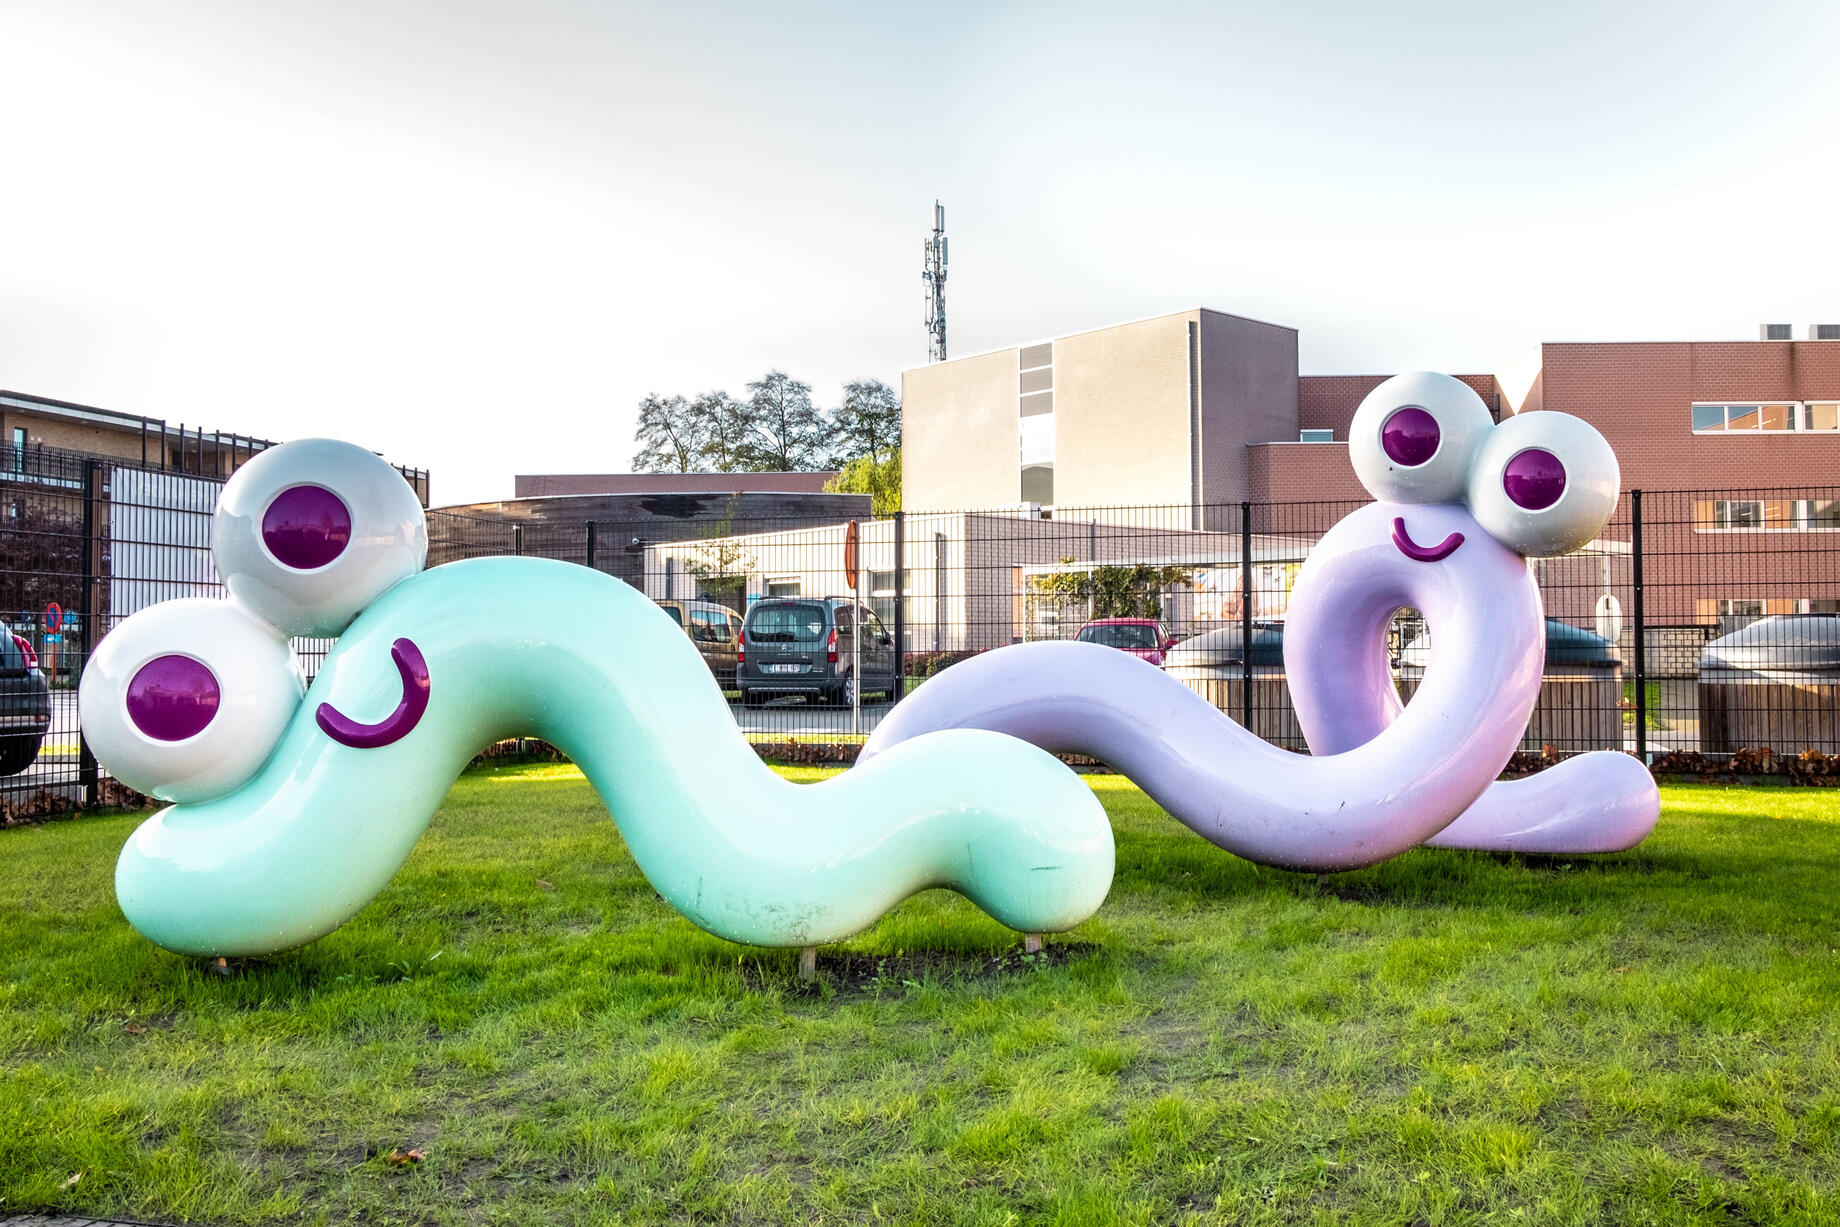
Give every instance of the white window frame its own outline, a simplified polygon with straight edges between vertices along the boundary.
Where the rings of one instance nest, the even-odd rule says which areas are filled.
[[[1736,436],[1800,434],[1840,434],[1840,425],[1834,431],[1808,427],[1801,425],[1809,415],[1809,405],[1835,403],[1825,398],[1814,400],[1778,400],[1767,397],[1747,401],[1689,402],[1689,420],[1691,424],[1694,409],[1717,408],[1722,411],[1722,425],[1718,427],[1692,427],[1692,434],[1706,436]],[[1736,404],[1761,410],[1764,405],[1788,405],[1790,409],[1790,426],[1786,429],[1731,429],[1730,424],[1730,409]]]
[[[1760,499],[1714,499],[1713,504],[1714,512],[1713,531],[1728,532],[1761,532],[1768,530],[1767,507],[1768,500]],[[1738,504],[1754,505],[1757,509],[1757,522],[1753,525],[1731,523],[1729,509]],[[1721,515],[1725,522],[1721,523]]]

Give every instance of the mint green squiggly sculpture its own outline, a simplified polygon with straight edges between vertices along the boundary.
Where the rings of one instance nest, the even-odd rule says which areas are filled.
[[[427,543],[421,510],[401,478],[373,455],[333,440],[300,440],[259,455],[227,483],[217,513],[214,553],[233,599],[168,601],[130,617],[100,644],[82,680],[83,727],[100,760],[127,784],[177,804],[146,820],[124,846],[115,876],[119,902],[134,928],[168,950],[207,956],[253,955],[299,946],[338,928],[380,891],[400,868],[457,775],[480,747],[510,736],[540,736],[572,756],[608,804],[639,866],[662,897],[709,933],[749,944],[790,947],[837,940],[865,927],[906,896],[934,885],[958,889],[1000,921],[1025,932],[1066,930],[1094,913],[1109,889],[1114,857],[1110,825],[1092,792],[1050,755],[1000,733],[953,730],[915,739],[862,768],[817,785],[795,786],[765,769],[740,734],[696,649],[664,613],[623,582],[580,566],[532,558],[487,558],[421,571]],[[341,634],[303,701],[286,636]]]

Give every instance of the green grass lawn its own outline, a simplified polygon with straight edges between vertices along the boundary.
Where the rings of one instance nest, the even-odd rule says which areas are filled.
[[[211,1223],[946,1222],[1816,1223],[1840,1220],[1840,793],[1669,787],[1661,831],[1636,853],[1601,860],[1509,858],[1421,850],[1371,870],[1327,878],[1256,869],[1188,834],[1123,780],[1092,779],[1119,830],[1118,880],[1098,917],[1028,960],[1016,936],[944,891],[918,897],[852,943],[820,952],[821,987],[800,989],[792,953],[741,948],[699,933],[653,896],[589,788],[571,767],[541,765],[481,771],[462,779],[399,878],[348,926],[317,944],[220,978],[135,936],[112,902],[112,862],[136,815],[0,831],[0,1211],[43,1208]]]

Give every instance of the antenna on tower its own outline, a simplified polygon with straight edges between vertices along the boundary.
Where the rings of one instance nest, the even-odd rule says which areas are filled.
[[[947,276],[947,241],[945,233],[945,216],[943,206],[936,199],[935,208],[934,229],[925,244],[925,262],[922,277],[928,288],[925,320],[929,335],[929,361],[943,361],[947,357],[945,300],[944,289]]]

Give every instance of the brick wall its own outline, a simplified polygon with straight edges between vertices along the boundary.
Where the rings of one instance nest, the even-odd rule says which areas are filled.
[[[1298,378],[1299,429],[1332,429],[1338,442],[1346,441],[1348,427],[1362,400],[1389,375],[1313,375]],[[1496,405],[1497,386],[1494,375],[1456,375],[1458,379],[1470,386],[1493,412]]]
[[[1720,598],[1760,599],[1774,612],[1792,608],[1795,599],[1840,597],[1840,555],[1833,535],[1787,529],[1793,498],[1840,486],[1840,433],[1693,433],[1690,407],[1695,401],[1732,402],[1840,400],[1840,342],[1723,342],[1548,344],[1542,347],[1543,409],[1572,413],[1601,430],[1618,456],[1623,489],[1643,489],[1647,616],[1651,624],[1705,623],[1712,615],[1710,603]],[[1711,520],[1714,499],[1762,496],[1776,523],[1762,531],[1717,531]]]

